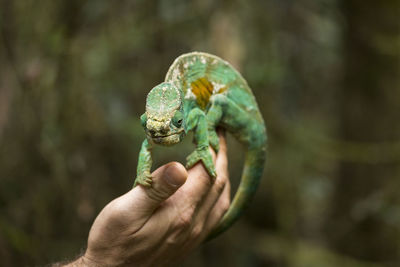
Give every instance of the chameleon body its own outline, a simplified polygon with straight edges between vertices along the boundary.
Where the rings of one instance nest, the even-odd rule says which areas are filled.
[[[235,222],[251,199],[255,192],[262,174],[266,155],[266,128],[252,91],[240,73],[228,63],[220,58],[206,53],[193,52],[179,56],[171,66],[166,76],[165,81],[152,89],[149,93],[146,100],[146,111],[141,117],[141,121],[146,133],[146,138],[143,142],[139,156],[135,185],[151,186],[152,179],[150,173],[152,162],[151,150],[154,144],[167,145],[172,145],[180,142],[188,131],[193,131],[196,148],[187,158],[186,168],[189,168],[201,160],[211,177],[216,178],[216,171],[208,148],[210,144],[215,151],[219,151],[219,143],[215,128],[222,127],[235,136],[244,146],[246,150],[246,156],[244,168],[240,185],[229,209],[216,229],[210,234],[209,239],[224,231]]]

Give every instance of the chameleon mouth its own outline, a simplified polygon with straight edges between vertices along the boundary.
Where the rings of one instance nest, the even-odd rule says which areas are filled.
[[[178,133],[171,133],[173,134],[165,135],[150,135],[152,134],[148,135],[148,136],[153,139],[161,139],[170,137],[176,135],[180,134]]]
[[[163,135],[150,135],[152,134],[148,135],[152,138],[164,138],[168,137],[172,135],[173,135],[175,134]]]
[[[184,131],[181,131],[167,135],[161,136],[151,136],[150,134],[150,137],[154,143],[163,145],[167,145],[167,146],[175,144],[180,142],[182,138],[182,132]]]
[[[158,135],[146,134],[153,139],[160,138],[165,138],[170,137],[176,135],[180,135],[183,131],[182,129],[181,131],[168,134],[169,135]]]

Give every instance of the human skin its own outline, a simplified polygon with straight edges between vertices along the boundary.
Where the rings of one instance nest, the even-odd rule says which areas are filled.
[[[223,133],[219,132],[220,148],[218,155],[211,151],[216,168],[217,176],[214,181],[200,162],[187,171],[180,163],[172,162],[162,166],[152,173],[153,181],[152,187],[137,186],[127,193],[112,201],[101,211],[93,224],[89,234],[87,249],[83,256],[64,266],[168,266],[181,260],[202,243],[211,231],[217,226],[230,204],[230,186],[227,167],[228,163],[226,142]]]

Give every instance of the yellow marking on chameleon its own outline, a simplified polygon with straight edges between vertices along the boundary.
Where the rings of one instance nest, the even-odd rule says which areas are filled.
[[[192,92],[196,97],[197,102],[200,107],[200,108],[205,109],[208,103],[213,91],[213,85],[209,82],[207,78],[203,77],[204,78],[200,78],[195,81],[191,83]]]

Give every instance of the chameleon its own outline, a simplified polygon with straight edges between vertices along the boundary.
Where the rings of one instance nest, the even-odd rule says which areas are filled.
[[[152,180],[150,172],[152,164],[151,150],[155,144],[169,146],[181,142],[186,134],[192,130],[196,148],[187,158],[186,169],[201,161],[211,178],[216,178],[216,171],[209,148],[210,145],[217,153],[219,149],[219,141],[216,131],[217,127],[223,128],[234,136],[245,147],[246,155],[242,177],[237,191],[228,210],[224,215],[219,224],[209,235],[208,239],[215,237],[230,227],[239,217],[251,200],[257,188],[262,175],[266,156],[266,144],[267,140],[265,124],[254,95],[244,78],[234,67],[224,60],[216,56],[201,52],[192,52],[178,56],[170,67],[163,82],[152,89],[148,94],[146,100],[145,112],[140,118],[145,131],[146,137],[142,144],[138,159],[137,174],[134,185],[151,186]]]

